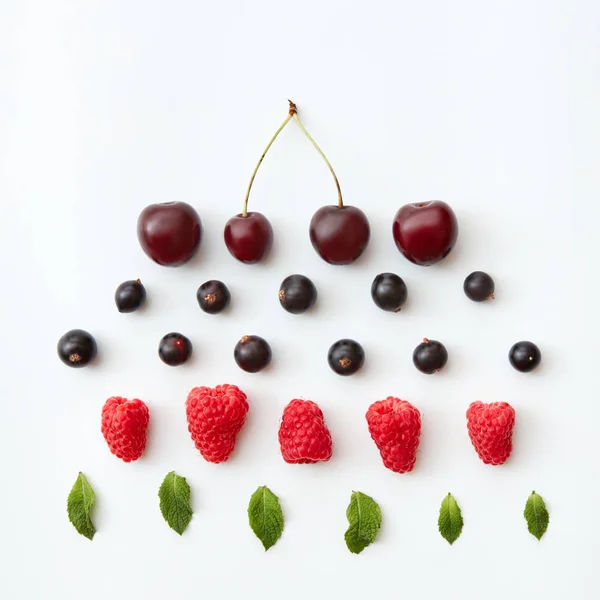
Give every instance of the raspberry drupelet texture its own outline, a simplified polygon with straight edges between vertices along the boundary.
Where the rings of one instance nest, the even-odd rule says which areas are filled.
[[[186,411],[189,431],[196,447],[207,462],[218,463],[226,461],[234,450],[236,438],[245,422],[249,406],[247,400],[246,394],[235,385],[223,384],[214,388],[200,387],[193,388],[188,395],[186,403]]]
[[[149,422],[149,411],[147,405],[142,401],[138,399],[129,400],[121,397],[111,397],[105,403],[102,410],[102,421],[101,430],[111,452],[125,462],[135,461],[143,454],[146,444],[146,434]]]
[[[366,417],[370,434],[380,452],[385,467],[397,473],[406,473],[411,471],[415,464],[420,435],[421,426],[420,411],[408,402],[394,397],[389,397],[384,400],[374,402],[367,411]]]
[[[506,462],[512,452],[512,434],[515,421],[515,412],[512,406],[505,402],[497,402],[488,404],[477,401],[471,404],[466,412],[469,436],[477,453],[485,464],[500,465]]]
[[[296,464],[310,464],[322,461],[328,461],[332,455],[332,440],[331,435],[325,423],[323,413],[314,401],[294,399],[285,407],[279,431],[279,439],[282,456],[287,463]]]

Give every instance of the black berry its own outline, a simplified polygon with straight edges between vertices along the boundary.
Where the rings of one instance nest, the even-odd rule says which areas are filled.
[[[281,305],[285,310],[291,313],[298,314],[303,313],[314,305],[317,297],[317,292],[316,288],[311,280],[303,275],[296,274],[286,277],[280,285],[279,298]]]
[[[393,273],[383,273],[376,276],[371,287],[371,295],[374,302],[378,307],[385,311],[396,312],[400,311],[407,299],[407,287],[403,280],[397,275]]]
[[[92,335],[85,331],[80,329],[75,329],[67,332],[59,339],[57,346],[57,351],[60,358],[63,363],[71,367],[78,368],[83,367],[90,363],[95,357],[97,353],[97,345],[95,340]]]
[[[481,302],[494,297],[494,293],[495,287],[493,279],[487,273],[480,271],[476,271],[467,276],[464,282],[463,289],[468,298],[476,302]]]
[[[521,341],[514,344],[509,351],[509,360],[512,366],[517,370],[521,372],[529,372],[535,369],[541,362],[541,351],[537,345],[528,341]]]
[[[234,358],[238,366],[243,370],[250,373],[255,373],[260,371],[270,364],[272,355],[270,346],[263,338],[255,335],[243,336],[236,345],[234,351]]]
[[[117,308],[120,313],[129,313],[133,312],[142,306],[146,299],[146,292],[144,287],[139,279],[135,280],[129,280],[124,282],[119,285],[115,293],[115,301]]]
[[[424,338],[423,342],[416,347],[413,353],[413,362],[416,368],[423,373],[428,374],[432,374],[443,368],[447,362],[448,358],[448,354],[446,348],[441,342]]]
[[[166,364],[170,366],[177,366],[186,362],[190,357],[192,353],[192,345],[189,339],[180,333],[173,332],[166,335],[160,340],[158,352],[160,359]]]
[[[197,298],[200,308],[205,312],[211,314],[219,313],[227,307],[230,301],[230,293],[227,287],[223,282],[216,280],[211,280],[202,284],[197,291]]]
[[[346,376],[354,374],[363,366],[365,358],[365,353],[363,347],[356,341],[349,339],[341,339],[333,344],[328,351],[328,363],[332,370],[339,375]]]

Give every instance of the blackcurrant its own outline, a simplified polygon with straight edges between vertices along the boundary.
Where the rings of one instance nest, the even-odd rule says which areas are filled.
[[[83,367],[90,363],[95,357],[97,353],[97,345],[93,336],[84,330],[78,329],[67,331],[59,340],[57,346],[57,351],[60,358],[63,363],[71,367],[78,368]]]
[[[247,335],[242,337],[236,345],[234,351],[234,359],[238,366],[243,370],[250,373],[256,373],[268,366],[271,361],[272,355],[270,346],[266,340],[259,336],[253,335]]]
[[[124,282],[119,285],[115,293],[115,301],[117,308],[120,313],[129,313],[133,312],[142,306],[146,299],[146,291],[143,285],[139,279],[135,280],[129,280]]]
[[[293,274],[285,278],[281,284],[278,296],[282,307],[287,311],[291,313],[298,314],[303,313],[313,306],[317,297],[317,291],[315,286],[311,280],[305,276],[297,274]]]
[[[330,348],[328,352],[328,363],[331,369],[336,373],[343,376],[351,375],[355,373],[363,366],[365,358],[365,353],[363,347],[356,341],[349,339],[341,339],[334,343]]]
[[[408,293],[406,284],[399,276],[393,273],[383,273],[376,276],[372,283],[371,290],[371,295],[374,302],[377,306],[383,310],[393,312],[399,312],[406,301]]]
[[[197,300],[201,309],[205,312],[211,314],[219,313],[227,307],[230,301],[230,293],[227,287],[223,282],[216,280],[211,280],[202,284],[197,291]]]
[[[514,344],[509,351],[509,360],[512,366],[517,370],[521,372],[529,372],[535,369],[541,362],[541,352],[538,346],[530,341],[521,341]]]
[[[423,342],[416,347],[413,353],[413,362],[416,368],[423,373],[428,374],[432,374],[443,368],[447,362],[448,358],[448,353],[445,347],[441,342],[424,338]]]
[[[464,282],[463,289],[468,298],[476,302],[480,302],[494,298],[494,293],[495,287],[493,279],[487,273],[480,271],[476,271],[467,276]]]
[[[186,362],[190,357],[192,353],[192,345],[189,339],[180,333],[173,332],[166,335],[160,340],[158,352],[160,359],[166,364],[170,366],[178,366]]]

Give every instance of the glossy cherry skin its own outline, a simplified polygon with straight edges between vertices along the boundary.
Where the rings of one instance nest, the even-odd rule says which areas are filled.
[[[309,231],[311,243],[321,258],[330,264],[339,265],[350,264],[360,257],[369,242],[370,234],[370,227],[366,215],[358,208],[351,206],[328,205],[320,208],[313,216],[310,223]]]
[[[259,212],[248,212],[245,218],[241,213],[227,220],[224,232],[224,238],[226,246],[233,257],[246,264],[253,264],[266,257],[273,244],[273,229],[267,218]]]
[[[455,214],[449,205],[441,200],[403,205],[396,214],[393,223],[393,236],[397,247],[408,260],[418,265],[427,266],[435,264],[445,258],[455,245],[458,235],[458,224]]]
[[[168,202],[149,205],[140,213],[137,224],[137,233],[140,244],[145,253],[158,264],[165,266],[178,266],[188,261],[195,253],[200,243],[202,232],[201,220],[195,209],[185,202]]]

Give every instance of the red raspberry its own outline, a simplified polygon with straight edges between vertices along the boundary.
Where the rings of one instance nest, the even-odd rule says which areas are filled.
[[[139,399],[128,400],[121,397],[111,397],[105,403],[102,410],[102,433],[112,453],[125,462],[136,461],[143,454],[146,444],[146,436],[149,420],[149,411],[147,405]]]
[[[485,464],[498,465],[503,464],[510,456],[512,449],[512,435],[515,419],[515,412],[512,406],[505,402],[498,402],[487,404],[478,401],[471,404],[468,409],[466,414],[468,422],[468,432],[474,447],[478,454]]]
[[[279,431],[279,439],[282,456],[287,463],[298,464],[310,464],[322,461],[328,461],[332,455],[332,441],[330,433],[324,421],[323,413],[317,404],[309,400],[294,399],[285,407]]]
[[[193,388],[188,395],[186,403],[186,411],[189,431],[197,449],[207,462],[218,463],[226,461],[234,450],[236,438],[244,424],[249,407],[246,395],[236,385],[223,384],[214,388],[204,387]]]
[[[369,432],[380,452],[384,465],[393,471],[399,473],[410,472],[414,467],[419,440],[421,427],[420,411],[408,402],[394,397],[389,397],[384,400],[374,402],[369,408],[366,414]]]

